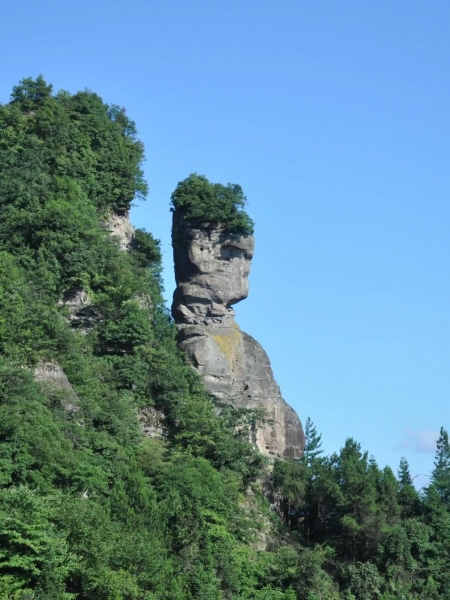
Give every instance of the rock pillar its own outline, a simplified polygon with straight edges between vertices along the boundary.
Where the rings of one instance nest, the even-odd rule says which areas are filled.
[[[221,402],[244,408],[261,408],[266,412],[267,424],[256,432],[256,443],[262,453],[273,458],[302,457],[304,437],[301,423],[296,413],[284,400],[274,378],[269,359],[261,345],[249,335],[241,331],[234,319],[233,305],[246,298],[248,294],[248,277],[254,250],[254,236],[231,235],[222,228],[189,228],[175,210],[173,221],[173,236],[175,271],[177,287],[174,294],[172,313],[177,325],[179,346],[186,352],[195,368],[201,376],[208,391]]]

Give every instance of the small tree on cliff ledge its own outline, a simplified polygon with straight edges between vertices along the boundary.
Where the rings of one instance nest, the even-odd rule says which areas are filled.
[[[214,228],[222,225],[227,232],[244,235],[252,235],[254,230],[254,223],[244,210],[246,198],[240,185],[230,183],[225,186],[217,183],[212,183],[204,176],[193,173],[184,180],[179,182],[171,197],[172,210],[175,210],[182,215],[183,219],[192,226]]]

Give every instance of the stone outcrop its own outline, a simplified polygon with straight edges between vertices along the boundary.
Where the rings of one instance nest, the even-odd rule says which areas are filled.
[[[158,410],[151,406],[147,406],[138,410],[137,415],[138,419],[145,437],[156,438],[167,438],[167,429],[164,424],[164,415],[162,411]]]
[[[172,313],[178,328],[178,342],[202,377],[206,387],[220,402],[243,408],[261,408],[266,412],[267,424],[256,431],[256,443],[262,453],[272,457],[301,457],[304,444],[304,436],[300,421],[294,410],[283,400],[279,387],[275,381],[268,357],[261,345],[249,335],[241,331],[234,319],[233,305],[248,297],[248,277],[254,249],[254,236],[229,235],[221,228],[186,228],[182,219],[175,211],[173,223],[174,257],[177,288],[174,294]]]
[[[108,219],[108,220],[100,223],[101,227],[110,231],[112,235],[118,238],[119,244],[121,250],[127,250],[130,248],[134,235],[135,230],[129,219],[129,211],[125,210],[119,211],[112,210]]]
[[[34,371],[35,380],[39,383],[49,387],[54,390],[61,393],[61,404],[65,411],[70,415],[74,415],[80,411],[80,401],[78,396],[69,381],[61,366],[55,362],[45,362],[39,364]]]
[[[67,306],[68,312],[67,321],[71,327],[78,330],[82,333],[87,333],[96,325],[101,321],[101,316],[99,312],[92,303],[92,301],[85,290],[81,289],[82,290],[69,290],[58,303],[60,305]]]

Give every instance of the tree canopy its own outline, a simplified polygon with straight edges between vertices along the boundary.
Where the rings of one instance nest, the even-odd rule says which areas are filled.
[[[254,224],[244,209],[246,202],[246,198],[240,185],[230,183],[225,186],[218,183],[211,183],[206,177],[194,173],[184,180],[179,182],[171,197],[172,208],[191,226],[213,228],[220,226],[227,232],[245,235],[251,235],[254,230]]]

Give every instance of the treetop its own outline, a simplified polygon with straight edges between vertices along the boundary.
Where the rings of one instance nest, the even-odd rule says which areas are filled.
[[[205,176],[194,173],[178,184],[171,197],[172,210],[182,215],[184,220],[193,226],[206,227],[212,229],[222,225],[227,232],[250,236],[254,231],[254,223],[244,209],[247,200],[240,185],[229,183],[225,185],[218,183],[211,183]]]

